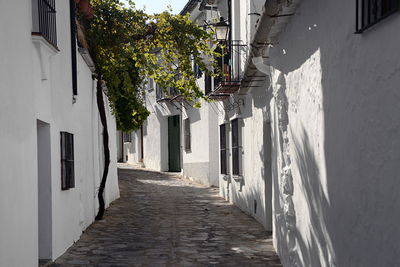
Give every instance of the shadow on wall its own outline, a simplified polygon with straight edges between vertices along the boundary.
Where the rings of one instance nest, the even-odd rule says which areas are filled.
[[[193,123],[194,123],[201,120],[200,109],[195,108],[191,107],[190,106],[187,110],[187,116],[190,117],[190,122]],[[206,104],[204,103],[203,103],[202,106]]]
[[[294,160],[298,168],[301,183],[301,187],[296,190],[300,190],[307,206],[307,213],[310,226],[309,239],[307,240],[296,234],[296,240],[298,248],[302,253],[302,258],[303,266],[335,266],[336,260],[335,252],[331,240],[331,234],[328,229],[325,214],[329,214],[330,206],[321,183],[321,174],[307,134],[303,127],[301,140],[293,139]]]

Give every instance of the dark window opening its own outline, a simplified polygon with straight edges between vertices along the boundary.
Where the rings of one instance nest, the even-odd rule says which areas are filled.
[[[240,164],[240,157],[241,149],[239,131],[239,119],[236,119],[231,121],[232,127],[232,174],[235,175],[241,175]]]
[[[203,73],[198,66],[194,60],[193,61],[193,71],[196,76],[197,79],[201,78],[203,74]]]
[[[216,87],[222,80],[222,76],[215,76],[214,79],[214,87]],[[218,66],[223,69],[223,57],[221,56],[222,57],[218,57],[217,60]],[[222,55],[222,50],[220,46],[219,46],[215,49],[215,53],[216,52]],[[215,69],[214,73],[216,74],[217,72]]]
[[[226,128],[226,124],[222,124],[221,126],[220,124],[220,160],[221,174],[228,174],[227,161],[227,142],[226,133],[227,129]]]
[[[356,33],[361,33],[365,30],[382,20],[393,14],[399,10],[399,0],[356,0]]]
[[[70,188],[75,188],[74,165],[74,147],[73,134],[66,132],[60,132],[61,154],[61,180],[62,190],[66,190]]]
[[[211,89],[212,87],[212,77],[207,75],[205,75],[205,95],[206,95],[212,91]]]

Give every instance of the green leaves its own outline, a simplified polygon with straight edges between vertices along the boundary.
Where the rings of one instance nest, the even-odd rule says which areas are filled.
[[[142,89],[146,82],[144,77],[149,76],[166,91],[167,87],[174,87],[190,101],[201,98],[207,100],[197,84],[197,77],[192,68],[192,59],[202,72],[210,76],[220,75],[220,71],[214,60],[218,55],[212,46],[213,36],[212,32],[208,32],[192,22],[188,16],[173,15],[166,11],[160,14],[148,15],[144,11],[135,8],[134,3],[130,1],[131,7],[126,7],[117,0],[91,0],[94,10],[94,15],[87,30],[87,39],[92,57],[95,61],[97,73],[102,75],[108,89],[108,96],[110,104],[117,121],[118,130],[129,131],[138,129],[150,113],[143,104],[144,93]],[[180,76],[175,75],[176,69],[180,70]],[[200,107],[196,102],[195,106]],[[218,70],[214,73],[214,68]]]

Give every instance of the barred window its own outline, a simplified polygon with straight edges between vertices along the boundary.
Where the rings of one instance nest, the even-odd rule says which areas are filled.
[[[399,0],[356,0],[356,33],[361,33],[365,30],[391,15],[395,13],[399,10]]]
[[[61,180],[62,190],[66,190],[70,188],[75,188],[74,165],[74,145],[73,134],[66,132],[60,132],[61,154]]]
[[[55,0],[32,0],[33,24],[33,34],[42,36],[48,41],[56,47],[57,47],[57,43],[56,20],[56,13]]]
[[[241,175],[241,156],[242,152],[241,139],[241,134],[240,130],[241,124],[241,119],[236,119],[231,121],[232,127],[232,174],[235,175]]]
[[[227,124],[224,124],[220,125],[220,162],[221,174],[228,174],[228,168],[227,159],[228,155],[227,140]]]

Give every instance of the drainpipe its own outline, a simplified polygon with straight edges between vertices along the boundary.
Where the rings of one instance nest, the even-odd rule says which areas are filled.
[[[263,11],[259,19],[258,25],[254,34],[253,39],[250,44],[250,49],[249,54],[244,73],[238,93],[241,94],[245,94],[248,92],[250,84],[258,70],[266,74],[269,74],[269,67],[263,64],[262,56],[265,45],[268,39],[268,36],[279,12],[281,11],[284,1],[280,0],[266,0],[266,1],[263,7]]]

